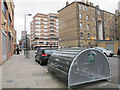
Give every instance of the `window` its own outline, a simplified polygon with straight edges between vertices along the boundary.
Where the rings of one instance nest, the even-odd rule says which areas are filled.
[[[106,24],[106,21],[104,19],[104,24]]]
[[[80,3],[79,5],[79,9],[82,9],[82,7]]]
[[[80,28],[83,28],[83,24],[81,22],[80,24]]]
[[[42,20],[46,21],[49,20],[45,18]]]
[[[47,22],[43,22],[43,24],[47,25],[48,23]]]
[[[38,17],[36,17],[35,20],[40,20],[40,18]]]
[[[48,26],[44,26],[44,28],[48,28]]]
[[[54,23],[50,23],[50,25],[54,25]]]
[[[98,15],[100,15],[100,11],[98,11]]]
[[[83,4],[83,10],[85,10],[85,6]]]
[[[89,24],[87,24],[87,29],[89,29]]]
[[[93,16],[93,21],[94,23],[95,19]]]
[[[96,29],[95,25],[93,26],[94,30]]]
[[[88,11],[88,7],[86,5],[86,11]]]
[[[114,26],[114,22],[112,22],[113,28]]]
[[[104,32],[106,32],[106,28],[105,27]]]
[[[37,24],[42,24],[38,21],[34,22]]]
[[[11,22],[10,13],[9,15],[9,21],[8,19],[9,23],[9,27],[11,27]]]
[[[57,22],[56,25],[59,25]]]
[[[50,21],[54,21],[54,19],[50,19]]]
[[[58,27],[55,28],[58,29]]]
[[[94,34],[94,39],[96,39],[96,34]]]
[[[44,34],[44,36],[48,36],[48,34]]]
[[[80,18],[82,18],[82,14],[80,12],[79,17]]]
[[[48,32],[48,30],[44,30],[44,32]]]
[[[38,33],[34,33],[38,36],[42,35],[39,33]]]
[[[3,2],[2,6],[2,10],[4,14],[5,18],[7,18],[7,7],[6,2]]]
[[[90,39],[90,33],[88,33],[88,39]]]
[[[50,18],[59,18],[56,16],[50,16]]]
[[[105,36],[105,40],[107,40],[107,36]]]
[[[50,29],[54,29],[54,27],[52,26],[50,26]]]
[[[57,29],[56,32],[59,32]]]
[[[37,29],[34,31],[38,32],[41,30]]]
[[[58,22],[58,20],[55,21]]]
[[[83,38],[83,32],[80,33],[80,38]]]
[[[87,15],[86,20],[89,20],[89,15]]]
[[[111,22],[109,20],[109,25],[111,25]]]
[[[80,46],[83,47],[83,42],[80,42]]]
[[[50,34],[50,36],[54,36],[54,34]]]
[[[41,28],[41,26],[37,25],[36,24],[36,28]]]
[[[39,42],[39,44],[43,44],[45,42]]]
[[[50,32],[54,32],[54,30],[50,30]]]

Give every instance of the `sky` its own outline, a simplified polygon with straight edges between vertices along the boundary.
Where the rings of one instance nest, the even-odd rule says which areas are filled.
[[[15,26],[14,27],[17,32],[17,44],[19,39],[20,41],[21,37],[21,31],[25,30],[24,29],[25,23],[25,14],[32,14],[32,16],[26,16],[26,29],[28,33],[29,35],[30,33],[30,23],[33,19],[34,16],[38,13],[42,13],[46,14],[53,13],[57,13],[57,11],[64,7],[65,7],[66,3],[66,1],[69,1],[67,2],[72,3],[74,1],[80,1],[82,0],[14,0],[15,7],[14,22]],[[100,9],[113,13],[115,13],[115,10],[118,9],[118,4],[119,0],[88,0],[88,1],[93,3],[95,6],[98,5],[99,5]]]

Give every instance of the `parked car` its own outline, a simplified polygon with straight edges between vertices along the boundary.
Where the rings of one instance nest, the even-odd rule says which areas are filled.
[[[39,63],[41,64],[39,65],[47,65],[49,58],[51,55],[55,50],[56,49],[38,49],[36,53],[34,54],[36,54],[35,57],[35,61]]]
[[[120,47],[118,47],[117,54],[118,55],[120,55]]]
[[[99,50],[105,54],[107,56],[111,56],[111,58],[114,54],[114,52],[106,49],[102,47],[94,47],[94,48]]]

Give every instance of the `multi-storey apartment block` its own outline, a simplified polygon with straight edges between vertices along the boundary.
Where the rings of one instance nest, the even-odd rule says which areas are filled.
[[[15,40],[16,37],[15,36],[16,31],[14,29],[14,4],[13,0],[6,0],[8,1],[4,0],[0,0],[0,18],[1,16],[0,23],[0,30],[1,28],[0,33],[0,62],[1,64],[10,57],[13,53],[14,49],[14,45],[16,41]]]
[[[60,40],[59,44],[60,46],[71,47],[93,47],[97,45],[96,41],[99,40],[114,40],[115,38],[115,14],[113,14],[111,13],[100,9],[98,5],[96,6],[93,5],[93,3],[86,1],[87,2],[82,1],[82,2],[75,1],[70,4],[67,2],[65,7],[58,11],[59,23],[59,40]]]
[[[51,13],[47,15],[48,14],[42,14],[38,13],[33,17],[33,21],[31,23],[31,47],[35,49],[38,48],[39,45],[41,48],[50,48],[48,47],[57,48],[58,46],[58,39],[59,35],[58,24],[58,15],[56,14]]]

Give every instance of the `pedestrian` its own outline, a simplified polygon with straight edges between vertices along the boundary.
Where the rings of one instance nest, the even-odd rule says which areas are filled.
[[[17,55],[21,54],[19,52],[19,47],[17,46],[16,52],[17,50]]]

